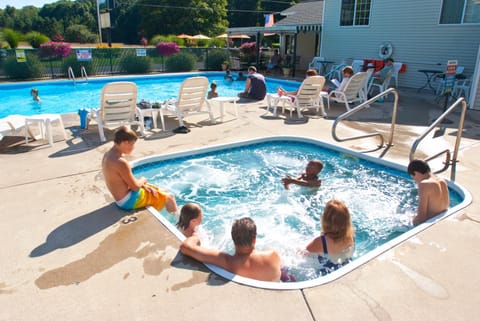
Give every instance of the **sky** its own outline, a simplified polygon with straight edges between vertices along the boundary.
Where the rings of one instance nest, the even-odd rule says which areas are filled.
[[[30,5],[40,8],[45,4],[53,3],[58,1],[60,0],[0,0],[0,8],[4,10],[7,5],[14,7],[18,9],[20,9],[25,6]]]

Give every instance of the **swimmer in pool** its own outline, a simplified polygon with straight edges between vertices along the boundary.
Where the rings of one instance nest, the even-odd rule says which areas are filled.
[[[39,96],[39,90],[36,88],[32,88],[30,93],[33,98],[34,101],[41,102],[41,100]]]
[[[122,209],[129,210],[152,206],[160,211],[164,206],[171,213],[177,213],[177,207],[174,195],[163,189],[161,189],[154,185],[148,183],[145,177],[137,179],[133,175],[130,165],[123,155],[128,155],[132,152],[137,139],[135,132],[126,126],[122,126],[115,132],[114,145],[104,156],[102,162],[102,170],[107,187],[111,193],[115,200],[117,205]]]
[[[203,213],[201,208],[198,204],[188,203],[181,208],[180,215],[179,219],[177,223],[177,226],[186,237],[189,237],[195,234],[197,226],[199,226],[203,219]]]
[[[317,159],[312,159],[307,165],[305,171],[295,178],[289,176],[282,178],[282,182],[285,188],[285,189],[289,189],[289,184],[294,184],[302,186],[313,187],[318,187],[321,185],[321,181],[318,177],[318,175],[323,168],[323,163]]]

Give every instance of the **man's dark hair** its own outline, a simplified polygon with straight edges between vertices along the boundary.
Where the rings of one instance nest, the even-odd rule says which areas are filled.
[[[389,61],[393,63],[394,61],[394,59],[392,58],[388,58],[384,60],[386,61],[384,62],[388,62]]]
[[[124,141],[132,142],[137,140],[137,136],[135,132],[130,128],[126,126],[121,126],[115,133],[114,139],[114,143],[119,144],[123,142]]]
[[[424,160],[414,159],[416,160],[412,160],[408,166],[408,168],[407,170],[409,175],[414,175],[414,172],[418,172],[422,174],[425,174],[431,172],[431,170],[427,162],[423,161]]]
[[[249,217],[246,217],[236,220],[232,226],[231,232],[231,236],[235,246],[251,246],[254,238],[256,237],[256,226],[253,220]]]

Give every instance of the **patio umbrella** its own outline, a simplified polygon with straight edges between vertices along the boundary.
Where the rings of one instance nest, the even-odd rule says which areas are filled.
[[[187,34],[181,34],[176,36],[177,38],[186,39],[190,39],[193,37]]]
[[[230,38],[239,39],[250,39],[251,37],[247,35],[243,34],[239,34],[241,35],[231,35]]]
[[[199,35],[195,35],[191,38],[194,39],[211,39],[211,38],[202,34],[197,34]]]
[[[218,36],[215,37],[217,38],[228,38],[228,36],[225,32],[224,34],[222,34]]]

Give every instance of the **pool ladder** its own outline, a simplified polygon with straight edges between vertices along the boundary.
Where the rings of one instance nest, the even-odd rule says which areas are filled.
[[[81,70],[80,68],[81,74],[81,78],[86,82],[88,82],[88,76],[86,70],[84,66],[81,66]],[[72,67],[69,67],[68,70],[68,78],[72,80],[74,84],[76,83],[76,79]]]

